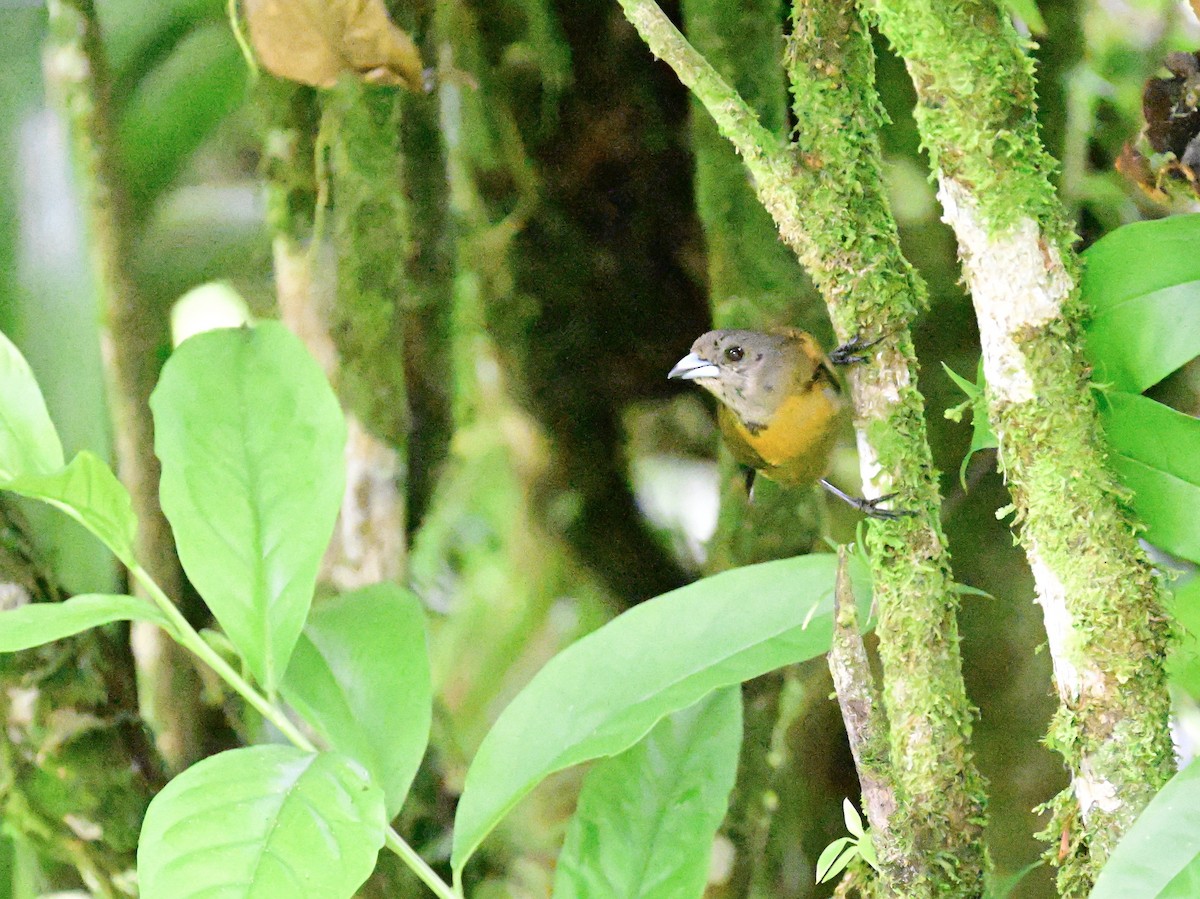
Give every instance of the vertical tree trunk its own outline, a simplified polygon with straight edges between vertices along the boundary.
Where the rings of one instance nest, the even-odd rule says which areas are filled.
[[[1049,839],[1073,847],[1059,879],[1064,894],[1083,895],[1124,831],[1175,768],[1167,723],[1169,704],[1163,667],[1167,635],[1161,589],[1120,500],[1120,488],[1105,462],[1105,451],[1081,347],[1078,263],[1072,251],[1073,236],[1049,180],[1055,166],[1038,139],[1032,64],[1007,16],[992,0],[872,0],[866,4],[906,62],[918,92],[917,121],[937,176],[945,220],[953,227],[979,322],[992,428],[1000,443],[999,460],[1012,494],[1020,539],[1030,562],[1043,615],[1062,709],[1049,737],[1072,769],[1071,802],[1060,801]]]
[[[787,58],[799,129],[796,147],[783,149],[738,96],[685,41],[651,1],[621,0],[626,13],[654,53],[669,63],[698,97],[741,154],[764,205],[825,296],[838,338],[885,338],[868,363],[852,369],[851,379],[865,491],[870,496],[895,491],[899,506],[920,512],[917,518],[873,524],[867,536],[873,559],[887,710],[900,808],[895,821],[900,842],[912,848],[903,883],[895,885],[904,895],[972,895],[980,892],[984,861],[982,837],[983,789],[969,746],[971,710],[963,688],[955,617],[956,603],[945,542],[938,523],[939,498],[924,432],[923,401],[916,388],[915,363],[907,323],[924,299],[923,287],[900,253],[894,223],[883,195],[877,133],[883,119],[873,85],[873,57],[865,29],[850,4],[797,3]]]

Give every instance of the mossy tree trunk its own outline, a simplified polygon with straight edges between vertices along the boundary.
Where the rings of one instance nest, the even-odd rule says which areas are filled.
[[[890,721],[893,770],[900,808],[893,825],[907,862],[896,870],[899,880],[882,888],[907,895],[978,894],[983,876],[983,790],[969,746],[972,711],[963,688],[955,617],[956,599],[938,516],[939,498],[924,432],[923,401],[916,387],[915,360],[907,325],[925,298],[923,287],[900,253],[895,227],[883,193],[877,135],[883,120],[873,83],[873,56],[865,29],[851,4],[797,3],[786,57],[798,128],[796,145],[783,147],[733,89],[687,44],[653,2],[623,0],[622,7],[654,54],[668,62],[695,93],[742,156],[761,201],[771,213],[782,236],[802,260],[825,297],[838,339],[884,337],[869,363],[853,368],[850,377],[866,494],[898,493],[897,504],[920,513],[916,518],[874,524],[867,535],[874,565],[881,655],[885,671],[884,699]]]
[[[1071,232],[1050,181],[1056,165],[1038,139],[1032,62],[1008,17],[992,0],[868,0],[865,4],[906,62],[918,93],[917,122],[931,156],[945,218],[957,234],[960,256],[979,322],[991,424],[1000,444],[999,461],[1013,497],[1016,520],[1042,605],[1061,709],[1049,739],[1072,767],[1072,784],[1049,831],[1063,894],[1082,896],[1126,829],[1175,768],[1167,723],[1169,704],[1163,668],[1167,631],[1160,586],[1121,501],[1121,489],[1105,462],[1105,451],[1082,349],[1078,270]],[[1072,847],[1064,859],[1059,845]]]

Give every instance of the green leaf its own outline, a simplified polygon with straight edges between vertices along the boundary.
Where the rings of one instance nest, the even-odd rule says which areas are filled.
[[[139,209],[147,209],[178,176],[196,149],[246,96],[247,68],[226,21],[217,21],[197,27],[181,38],[168,57],[145,75],[132,91],[121,118],[118,137],[132,197]]]
[[[985,875],[984,892],[984,899],[1007,899],[1024,878],[1044,864],[1043,860],[1037,859],[1016,872],[998,878],[993,870],[990,874]]]
[[[382,583],[318,603],[312,610],[281,686],[283,696],[317,731],[331,747],[360,762],[384,790],[389,820],[400,810],[428,743],[432,710],[432,691],[423,611],[419,600],[410,592],[393,584]]]
[[[1200,893],[1200,858],[1196,858],[1181,870],[1158,895],[1157,899],[1195,899]]]
[[[640,739],[664,716],[692,705],[712,690],[737,683],[782,666],[826,653],[832,632],[832,596],[837,559],[831,555],[811,555],[749,566],[721,573],[663,595],[631,609],[553,657],[506,709],[483,741],[471,765],[457,812],[451,864],[457,873],[500,819],[545,776],[575,764],[622,752]],[[851,559],[858,598],[869,605],[864,566]]]
[[[696,704],[662,719],[642,741],[620,754],[599,763],[587,775],[556,868],[554,899],[601,897],[701,897],[706,885],[714,836],[725,815],[736,774],[742,731],[741,689],[733,685],[713,692]]]
[[[870,865],[876,872],[880,871],[877,853],[874,846],[871,832],[864,832],[858,841],[857,846],[858,853],[868,865]]]
[[[8,479],[27,474],[46,474],[60,469],[64,463],[63,450],[57,433],[47,411],[44,399],[28,364],[17,348],[4,334],[0,333],[0,478]]]
[[[834,877],[843,870],[857,852],[857,847],[851,837],[843,837],[834,841],[825,848],[819,857],[815,868],[816,883],[822,883]]]
[[[149,804],[138,845],[138,881],[143,899],[183,899],[224,896],[240,899],[335,899],[352,896],[372,871],[386,831],[382,793],[358,764],[334,752],[310,753],[289,746],[271,745],[230,750],[203,760],[173,779]]]
[[[125,595],[82,594],[58,603],[32,603],[0,612],[0,652],[17,652],[80,633],[91,628],[117,621],[134,620],[153,622],[165,628],[169,626],[161,613],[146,601]]]
[[[1081,284],[1082,298],[1093,310],[1087,329],[1087,353],[1096,371],[1095,380],[1122,392],[1141,393],[1200,353],[1200,252],[1200,215],[1184,215],[1123,226],[1097,242],[1084,253],[1085,266]]]
[[[1169,781],[1148,805],[1118,845],[1102,870],[1090,897],[1094,899],[1126,899],[1131,896],[1154,897],[1164,895],[1168,885],[1200,860],[1200,762],[1194,761]]]
[[[1175,587],[1169,605],[1170,616],[1181,636],[1170,643],[1167,668],[1171,682],[1184,690],[1194,698],[1200,697],[1200,578],[1194,575],[1185,583]]]
[[[843,800],[843,809],[844,821],[847,829],[850,834],[857,838],[861,838],[864,833],[864,829],[862,821],[858,811],[850,800],[847,798]]]
[[[977,382],[972,383],[956,373],[943,362],[943,368],[951,379],[967,396],[967,405],[972,409],[972,438],[970,446],[960,465],[960,480],[965,490],[966,486],[965,476],[968,464],[975,453],[981,450],[998,448],[998,441],[990,427],[985,388],[985,379],[981,358],[977,366]],[[945,411],[945,417],[959,422],[963,406]]]
[[[209,331],[185,341],[168,361],[150,401],[155,421],[155,449],[162,463],[161,503],[174,532],[182,566],[252,671],[269,693],[276,689],[306,618],[322,553],[329,540],[343,493],[345,427],[340,408],[321,370],[297,338],[276,322],[265,322],[255,327]]]
[[[49,474],[28,474],[0,482],[0,488],[47,503],[61,510],[81,524],[97,537],[127,566],[133,566],[137,521],[128,492],[105,463],[89,451],[82,451],[64,468]]]
[[[1003,0],[1003,4],[1009,13],[1020,18],[1034,35],[1043,35],[1047,33],[1047,25],[1038,7],[1036,0]]]
[[[1195,513],[1200,506],[1200,421],[1147,398],[1135,394],[1107,393],[1102,404],[1103,423],[1111,452],[1110,463],[1122,481],[1133,493],[1133,507],[1137,516],[1146,526],[1146,539],[1170,553],[1200,563],[1200,521]]]

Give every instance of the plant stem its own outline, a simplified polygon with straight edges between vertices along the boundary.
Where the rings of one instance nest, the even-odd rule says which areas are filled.
[[[167,618],[171,628],[168,632],[173,639],[208,665],[251,706],[279,729],[294,745],[306,751],[316,752],[316,746],[287,718],[286,714],[260,693],[244,678],[189,624],[184,616],[140,564],[134,562],[130,569],[133,576]]]
[[[436,873],[413,848],[406,843],[393,828],[388,828],[385,837],[385,845],[404,861],[408,866],[427,887],[441,899],[459,899],[459,894],[438,877]]]
[[[47,78],[58,90],[68,122],[91,230],[90,246],[102,311],[102,349],[119,478],[129,491],[137,521],[137,554],[172,595],[179,595],[182,577],[170,528],[158,502],[159,464],[153,452],[153,432],[148,400],[157,379],[161,349],[170,345],[166,316],[146,302],[128,268],[135,236],[128,187],[121,175],[110,96],[110,77],[94,0],[48,0],[51,37],[46,58]],[[143,672],[147,695],[142,698],[143,709],[161,750],[172,767],[181,767],[200,757],[203,731],[198,699],[201,686],[173,644],[162,645],[150,672]]]

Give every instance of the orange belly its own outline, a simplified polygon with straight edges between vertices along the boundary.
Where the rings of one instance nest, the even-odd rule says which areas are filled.
[[[730,449],[738,461],[755,469],[770,479],[789,486],[811,484],[827,473],[832,451],[837,442],[840,422],[844,407],[841,398],[831,390],[818,389],[784,400],[766,425],[753,433],[726,406],[719,409],[719,423]]]

